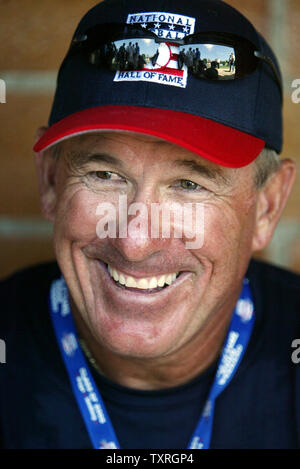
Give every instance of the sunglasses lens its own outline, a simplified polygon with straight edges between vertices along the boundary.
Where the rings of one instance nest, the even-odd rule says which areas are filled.
[[[180,47],[180,51],[178,57],[178,64],[180,69],[185,65],[192,74],[200,78],[211,80],[232,80],[236,78],[236,56],[234,48],[227,46],[215,44],[207,44],[200,43],[196,44],[190,45]]]
[[[256,69],[258,61],[254,54],[255,47],[250,43],[242,39],[226,40],[215,33],[205,36],[195,35],[189,40],[169,42],[156,38],[154,34],[148,31],[144,32],[141,28],[137,30],[130,27],[109,35],[114,39],[110,41],[102,40],[106,37],[104,30],[93,31],[90,35],[85,48],[82,48],[90,63],[100,68],[105,68],[115,72],[149,70],[157,70],[163,73],[164,69],[186,70],[195,77],[207,80],[232,80],[243,77],[251,73]]]
[[[91,63],[100,66],[105,65],[112,70],[118,71],[133,70],[139,70],[145,68],[152,68],[156,65],[158,65],[157,60],[158,56],[157,52],[159,48],[163,48],[163,44],[158,45],[155,40],[146,38],[144,39],[124,39],[108,43],[99,48],[91,53],[90,58]],[[167,50],[169,51],[164,54],[170,56],[169,49],[166,45]],[[167,64],[167,60],[165,60],[165,64]]]

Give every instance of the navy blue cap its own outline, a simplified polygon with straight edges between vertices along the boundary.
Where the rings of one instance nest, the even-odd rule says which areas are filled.
[[[65,59],[58,74],[57,87],[49,122],[49,129],[35,145],[34,150],[41,151],[62,140],[81,133],[102,130],[125,130],[157,136],[184,147],[218,164],[231,167],[241,167],[253,161],[265,145],[280,153],[282,148],[282,105],[280,91],[269,66],[263,63],[251,74],[243,78],[226,82],[200,80],[188,74],[184,87],[167,82],[168,78],[151,77],[147,80],[129,79],[116,81],[114,72],[101,70],[87,63],[80,55]],[[165,32],[170,25],[174,25],[174,30],[188,33],[210,31],[236,34],[251,41],[259,51],[270,57],[280,72],[276,57],[266,42],[249,21],[235,9],[220,0],[191,0],[184,2],[177,0],[105,0],[90,10],[80,22],[75,32],[75,36],[100,23],[152,23]]]

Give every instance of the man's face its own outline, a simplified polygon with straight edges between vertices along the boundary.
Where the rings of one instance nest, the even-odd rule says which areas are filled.
[[[118,355],[130,357],[162,357],[187,348],[191,354],[203,339],[203,332],[209,323],[214,323],[216,328],[230,315],[239,294],[242,280],[249,261],[255,224],[256,194],[253,184],[253,165],[238,169],[225,168],[214,164],[180,147],[154,138],[127,133],[109,132],[68,139],[64,144],[57,163],[55,189],[56,195],[54,241],[57,259],[70,290],[74,307],[99,344]],[[117,208],[120,196],[126,196],[129,205],[135,202],[142,202],[151,214],[151,204],[202,204],[204,216],[204,243],[195,249],[188,249],[185,243],[191,239],[171,236],[167,238],[153,238],[135,227],[127,237],[100,239],[97,233],[99,218],[99,205],[108,202]],[[154,286],[166,274],[172,283],[161,288]],[[114,280],[109,271],[116,272],[121,283],[127,280],[128,288]]]

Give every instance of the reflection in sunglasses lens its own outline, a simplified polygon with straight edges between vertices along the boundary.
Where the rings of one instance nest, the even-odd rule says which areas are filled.
[[[235,52],[233,48],[227,46],[215,44],[203,44],[181,45],[169,42],[164,42],[158,43],[151,39],[125,39],[106,44],[91,53],[90,58],[91,63],[97,66],[104,66],[114,71],[153,70],[159,70],[167,67],[171,67],[180,70],[186,69],[195,76],[211,80],[227,80],[234,79],[236,67],[235,60]]]

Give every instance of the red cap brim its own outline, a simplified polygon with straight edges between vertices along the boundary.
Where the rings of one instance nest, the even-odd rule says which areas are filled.
[[[185,148],[190,151],[219,165],[236,168],[250,164],[258,155],[265,146],[265,141],[251,135],[208,119],[187,113],[163,109],[134,106],[109,105],[90,108],[70,115],[52,125],[37,142],[34,147],[34,152],[39,152],[48,148],[54,144],[69,137],[93,131],[110,130],[130,131],[153,136],[163,139]]]

